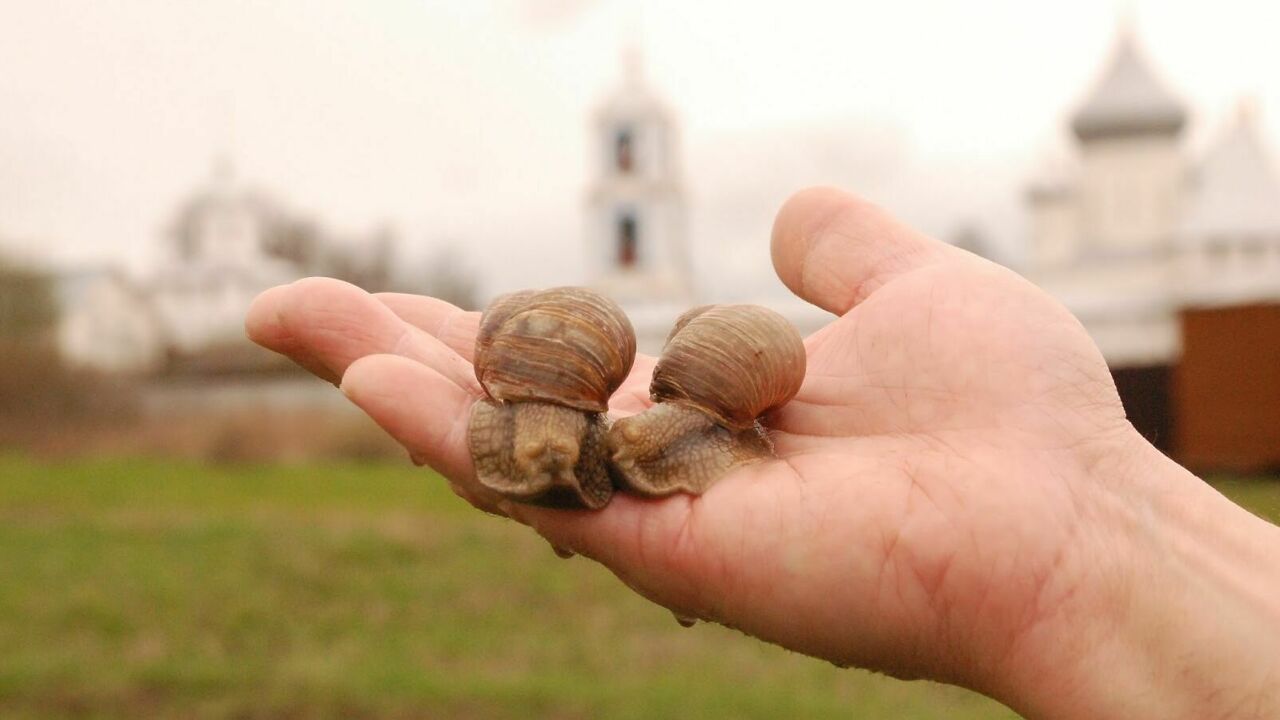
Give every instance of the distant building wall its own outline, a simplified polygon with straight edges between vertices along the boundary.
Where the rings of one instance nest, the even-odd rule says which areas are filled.
[[[63,279],[61,311],[57,331],[59,350],[65,362],[73,367],[104,372],[146,372],[154,370],[161,363],[164,341],[162,329],[135,284],[120,273],[112,271],[92,271],[69,276]]]
[[[1071,190],[1055,187],[1033,188],[1028,195],[1028,206],[1030,214],[1032,243],[1030,247],[1032,266],[1038,272],[1048,272],[1069,264],[1076,258],[1078,231],[1078,204]]]
[[[1178,420],[1176,431],[1176,457],[1194,469],[1248,471],[1280,468],[1280,304],[1260,304],[1209,309],[1188,309],[1181,313],[1183,356],[1175,374],[1174,398]]]
[[[1082,250],[1097,250],[1108,253],[1152,252],[1167,244],[1175,226],[1185,175],[1178,135],[1153,133],[1148,135],[1092,140],[1081,143],[1082,169],[1079,188],[1079,215]]]

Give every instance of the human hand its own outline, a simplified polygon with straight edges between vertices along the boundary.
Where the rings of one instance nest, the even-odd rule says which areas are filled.
[[[1078,322],[1058,303],[1012,272],[907,229],[875,207],[835,190],[802,191],[782,208],[774,228],[773,261],[781,279],[800,297],[840,316],[807,340],[808,374],[798,397],[767,420],[779,459],[738,468],[702,495],[652,500],[620,495],[602,512],[554,510],[506,503],[476,484],[465,440],[470,403],[482,395],[469,362],[479,317],[434,299],[400,295],[372,296],[336,280],[306,280],[263,293],[249,313],[249,336],[334,383],[422,462],[436,468],[470,503],[528,524],[555,545],[600,561],[638,592],[684,616],[711,620],[831,662],[948,681],[983,691],[1026,713],[1048,717],[1201,716],[1203,695],[1228,693],[1233,682],[1264,711],[1276,708],[1253,676],[1175,685],[1158,701],[1149,696],[1164,674],[1201,679],[1195,657],[1162,671],[1160,662],[1230,636],[1244,638],[1258,617],[1271,617],[1267,638],[1276,639],[1280,611],[1247,592],[1235,626],[1204,628],[1181,646],[1163,637],[1171,619],[1226,603],[1216,592],[1181,601],[1151,584],[1184,582],[1207,573],[1255,589],[1247,568],[1275,562],[1276,529],[1248,516],[1155,452],[1126,421],[1104,361]],[[610,405],[615,417],[644,410],[653,358],[641,357]],[[1230,551],[1196,553],[1202,535]],[[1189,558],[1164,558],[1173,541],[1181,542]],[[1275,657],[1261,666],[1280,673]],[[1240,568],[1218,555],[1245,559]]]

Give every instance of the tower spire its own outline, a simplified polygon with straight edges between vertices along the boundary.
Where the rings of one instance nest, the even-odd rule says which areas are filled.
[[[1167,88],[1152,69],[1141,52],[1135,35],[1122,24],[1113,47],[1110,60],[1091,91],[1072,119],[1072,128],[1081,140],[1112,136],[1152,134],[1177,134],[1186,122],[1186,112],[1179,98]]]
[[[1132,42],[1136,34],[1137,19],[1135,3],[1131,0],[1121,0],[1116,6],[1116,25],[1118,38],[1123,42]]]
[[[591,284],[625,305],[664,303],[682,304],[693,294],[685,236],[683,181],[680,175],[678,125],[656,94],[642,81],[639,43],[626,43],[621,49],[623,83],[607,97],[594,115],[592,143],[599,154],[587,201],[590,230],[588,269]]]
[[[642,31],[643,25],[642,18],[643,6],[637,2],[627,3],[624,11],[620,35],[622,39],[620,54],[623,80],[625,84],[632,85],[640,83],[643,79],[643,44]]]
[[[643,80],[643,52],[638,42],[632,42],[625,44],[621,52],[621,59],[623,79],[626,85],[633,85],[640,84]]]

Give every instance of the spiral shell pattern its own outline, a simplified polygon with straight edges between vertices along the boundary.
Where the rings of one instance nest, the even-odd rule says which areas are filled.
[[[714,305],[693,308],[678,319],[655,369],[650,391],[653,401],[691,405],[707,413],[727,427],[742,429],[750,427],[759,416],[786,403],[798,392],[805,375],[806,357],[803,342],[795,328],[778,313],[757,305]]]
[[[514,293],[497,298],[485,312],[476,341],[475,364],[476,377],[492,399],[509,402],[548,402],[589,412],[606,412],[609,398],[629,373],[636,353],[636,336],[628,318],[614,301],[585,288],[565,287]]]

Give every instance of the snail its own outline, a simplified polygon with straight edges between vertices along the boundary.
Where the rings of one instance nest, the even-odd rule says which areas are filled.
[[[679,318],[669,336],[654,371],[649,394],[656,404],[642,413],[615,421],[607,438],[620,485],[642,495],[665,495],[682,491],[699,495],[733,467],[773,456],[773,447],[757,418],[789,401],[798,391],[805,375],[806,353],[798,331],[777,312],[753,304],[694,307]]]
[[[614,490],[608,467],[605,415],[609,398],[630,372],[636,350],[636,338],[629,320],[615,302],[584,288],[563,287],[540,291],[524,291],[499,297],[485,311],[476,341],[475,373],[487,396],[474,404],[469,420],[468,443],[480,484],[516,501],[558,506],[604,507]]]

